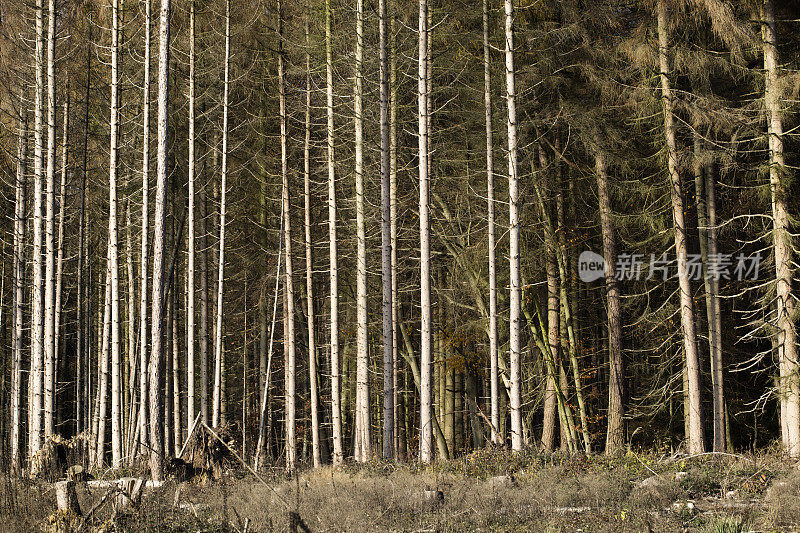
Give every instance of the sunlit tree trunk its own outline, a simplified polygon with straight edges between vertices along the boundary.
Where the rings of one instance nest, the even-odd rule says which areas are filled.
[[[320,442],[319,399],[317,384],[317,356],[314,299],[314,288],[311,231],[311,160],[310,156],[311,138],[311,69],[309,24],[307,14],[304,21],[304,29],[306,45],[305,63],[306,71],[304,136],[304,212],[306,279],[307,318],[308,338],[308,353],[312,446],[313,463],[315,467],[321,466],[322,462]]]
[[[15,209],[13,247],[14,305],[12,341],[11,417],[11,465],[13,471],[19,471],[22,459],[21,455],[22,421],[21,415],[22,403],[22,374],[24,295],[25,249],[27,159],[28,153],[28,116],[26,111],[19,122],[16,178],[15,183]]]
[[[428,463],[433,460],[432,393],[432,320],[431,299],[429,198],[428,153],[428,106],[429,98],[427,82],[428,54],[428,9],[427,0],[419,0],[418,33],[418,127],[419,204],[420,254],[421,333],[420,358],[420,443],[419,457],[421,462]]]
[[[222,157],[220,188],[219,244],[218,265],[217,294],[216,302],[217,306],[215,336],[215,363],[212,425],[218,427],[221,421],[223,368],[223,301],[225,249],[226,211],[226,198],[228,163],[228,133],[230,50],[230,0],[226,0],[225,41],[224,75],[223,98]]]
[[[33,221],[33,278],[31,312],[31,359],[29,376],[28,425],[28,454],[31,458],[40,450],[42,433],[42,401],[44,350],[43,327],[44,311],[43,307],[42,248],[43,241],[42,230],[43,149],[42,129],[43,97],[43,11],[42,0],[37,0],[36,5],[35,87],[34,114],[34,192]]]
[[[701,453],[705,450],[699,364],[694,316],[694,308],[687,264],[687,246],[685,232],[683,193],[677,159],[676,128],[674,122],[674,105],[671,85],[669,78],[670,68],[668,54],[669,38],[667,4],[667,0],[659,0],[657,7],[659,50],[660,77],[663,106],[665,139],[667,147],[667,161],[671,195],[680,291],[680,304],[688,389],[688,404],[686,408],[689,424],[688,444],[690,453]]]
[[[354,455],[357,461],[367,461],[371,455],[371,442],[369,396],[368,322],[367,297],[366,236],[364,205],[363,138],[363,0],[356,0],[356,37],[354,93],[355,165],[356,232],[357,236],[356,276],[357,351],[356,360],[355,445]]]
[[[139,421],[139,438],[141,443],[146,444],[148,440],[148,425],[147,420],[148,392],[148,341],[147,337],[148,329],[148,278],[149,248],[148,244],[149,234],[149,149],[150,127],[150,84],[151,0],[144,0],[145,9],[144,46],[144,64],[142,122],[143,120],[142,153],[142,201],[141,224],[140,291],[139,356],[139,386],[140,390]]]
[[[510,313],[509,318],[510,330],[509,339],[510,361],[510,398],[509,405],[511,424],[512,450],[517,451],[521,450],[523,445],[521,401],[521,322],[520,245],[520,236],[518,202],[519,188],[517,154],[517,128],[514,53],[514,7],[513,0],[505,0],[505,52],[508,146],[509,190],[509,239]]]
[[[502,438],[498,430],[500,426],[498,352],[497,297],[495,248],[494,164],[493,159],[493,134],[491,84],[488,0],[483,0],[483,47],[484,93],[486,137],[487,206],[488,265],[489,287],[489,331],[490,353],[490,404],[491,422],[495,429],[492,433],[492,442],[499,445]]]
[[[188,206],[187,267],[186,280],[187,285],[186,330],[186,361],[187,383],[187,427],[191,428],[195,415],[195,72],[195,1],[190,2],[189,41],[189,86],[188,101],[189,113],[188,136]]]
[[[294,471],[296,460],[296,399],[295,395],[296,381],[295,377],[296,365],[294,287],[291,239],[291,223],[290,196],[288,174],[288,145],[285,85],[283,18],[282,1],[278,1],[278,72],[281,144],[282,207],[284,248],[285,252],[285,286],[286,322],[285,326],[286,336],[284,340],[287,357],[285,372],[285,430],[286,466],[288,471]]]
[[[55,58],[55,0],[49,0],[48,16],[47,63],[47,130],[46,203],[45,241],[44,348],[44,397],[43,401],[44,419],[44,437],[54,434],[55,360],[55,270],[55,246],[54,242],[55,224],[55,173],[56,141]]]
[[[776,290],[779,374],[780,380],[778,393],[782,401],[781,420],[784,429],[786,451],[793,457],[800,457],[800,386],[797,373],[798,368],[796,338],[793,320],[795,304],[792,288],[793,269],[792,264],[792,242],[787,198],[789,194],[786,178],[783,141],[783,114],[781,109],[776,25],[773,0],[764,0],[762,11],[762,32],[765,78],[764,100],[767,113],[767,130],[769,141],[770,184],[772,203],[774,257],[776,268]]]
[[[119,113],[118,105],[119,89],[119,0],[113,0],[112,7],[111,87],[109,183],[109,237],[108,256],[111,284],[111,386],[112,464],[114,468],[120,468],[122,455],[121,440],[121,371],[120,344],[120,310],[117,213],[118,209],[117,184]]]
[[[105,275],[105,288],[102,318],[102,328],[99,340],[100,349],[98,353],[98,384],[97,395],[98,399],[96,412],[97,424],[94,466],[102,468],[104,463],[108,409],[109,377],[109,365],[110,337],[112,304],[111,299],[112,295],[110,262],[106,261]]]
[[[168,170],[168,127],[169,123],[168,110],[170,14],[171,10],[170,0],[162,0],[159,18],[158,119],[157,181],[156,185],[153,254],[153,288],[151,301],[152,311],[151,355],[149,365],[150,433],[150,458],[149,463],[152,480],[162,480],[163,462],[160,452],[163,448],[163,398],[160,391],[160,386],[164,362],[163,323],[163,305],[165,258],[166,183]]]
[[[330,347],[333,456],[333,464],[338,467],[343,460],[342,414],[341,407],[341,385],[339,351],[338,266],[338,250],[336,216],[336,191],[334,139],[335,133],[333,95],[333,74],[331,22],[331,11],[330,0],[325,0],[325,30],[326,76],[327,149],[328,193],[329,255],[330,313]]]

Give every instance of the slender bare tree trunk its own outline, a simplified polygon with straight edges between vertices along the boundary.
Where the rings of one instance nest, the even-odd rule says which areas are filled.
[[[180,397],[181,393],[181,381],[180,376],[181,372],[180,349],[180,337],[178,329],[179,315],[178,294],[177,279],[178,277],[177,272],[173,278],[171,322],[172,332],[172,417],[173,448],[172,452],[176,458],[179,454],[183,443],[182,428],[181,405]],[[179,241],[176,241],[176,250],[180,247]]]
[[[209,182],[207,172],[201,172],[206,178],[200,189],[199,199],[200,217],[199,221],[200,239],[200,341],[200,370],[201,374],[200,393],[200,410],[202,419],[207,422],[211,420],[209,413],[209,299],[208,259],[207,202],[206,188]],[[203,163],[202,170],[207,171],[207,165]]]
[[[68,164],[68,152],[69,102],[69,92],[63,104],[63,126],[61,152],[62,160],[59,190],[59,213],[56,258],[55,291],[54,344],[54,352],[57,362],[60,358],[60,347],[62,307],[62,296],[64,261],[64,228],[66,204],[66,187]]]
[[[764,100],[767,113],[767,130],[769,141],[770,184],[772,200],[773,230],[773,242],[776,271],[776,289],[779,373],[780,377],[779,396],[782,402],[781,419],[784,429],[786,450],[792,458],[800,456],[800,384],[797,373],[797,343],[793,320],[795,304],[792,288],[792,242],[787,198],[789,193],[785,180],[786,170],[784,160],[782,112],[780,98],[778,49],[773,0],[764,0],[762,10],[762,32],[765,78]]]
[[[383,349],[384,382],[383,393],[383,455],[385,459],[393,459],[395,455],[394,423],[395,417],[393,319],[393,291],[391,213],[390,150],[389,97],[388,17],[387,0],[379,0],[379,35],[380,81],[381,191],[382,253],[382,275]]]
[[[660,73],[664,118],[665,139],[667,146],[668,168],[673,214],[680,294],[681,317],[687,373],[688,395],[687,415],[689,420],[689,431],[688,437],[689,453],[700,453],[705,451],[699,363],[694,318],[694,308],[687,264],[687,247],[685,232],[683,194],[677,160],[676,131],[673,112],[674,105],[669,76],[670,68],[668,54],[669,35],[667,5],[666,0],[659,0],[657,7]]]
[[[514,55],[514,7],[513,0],[505,0],[505,53],[508,142],[509,190],[509,229],[510,315],[509,319],[510,327],[509,341],[510,359],[510,379],[511,385],[509,406],[511,423],[512,450],[517,451],[521,450],[523,443],[521,401],[521,316],[520,251],[520,235],[518,205],[519,188],[517,154],[517,129]]]
[[[313,463],[315,467],[321,466],[322,462],[320,443],[319,398],[317,383],[317,355],[314,298],[313,266],[311,232],[311,161],[310,156],[311,134],[311,105],[310,42],[308,14],[304,21],[304,29],[306,45],[305,63],[306,71],[304,138],[304,208],[306,279],[306,285],[309,374],[312,445]]]
[[[495,245],[494,167],[493,158],[493,134],[491,84],[488,0],[483,0],[483,46],[484,92],[486,136],[487,207],[488,211],[487,215],[489,286],[489,330],[490,352],[490,403],[491,423],[497,430],[500,426],[498,353],[497,304]],[[498,431],[492,431],[492,442],[499,445],[502,438]]]
[[[369,399],[369,376],[367,286],[366,255],[366,235],[364,207],[363,142],[363,0],[356,0],[356,37],[354,95],[355,161],[355,177],[357,252],[356,265],[357,288],[356,293],[357,328],[356,408],[355,425],[356,436],[354,453],[356,461],[367,461],[371,455],[371,437]]]
[[[128,418],[123,425],[126,431],[123,452],[126,457],[126,462],[130,465],[134,457],[136,430],[138,426],[137,401],[140,395],[137,385],[139,379],[138,356],[136,345],[137,334],[136,327],[136,277],[134,263],[134,230],[131,213],[131,194],[126,199],[125,213],[127,230],[125,247],[127,278],[127,346],[126,353],[129,372],[127,383],[127,390],[128,400],[123,411]],[[129,186],[131,181],[130,176],[125,180],[128,184],[128,190],[133,189]]]
[[[189,28],[190,35],[188,104],[189,108],[188,144],[188,228],[187,245],[188,249],[187,266],[186,347],[187,383],[187,427],[191,427],[195,417],[195,73],[195,1],[191,0]]]
[[[31,322],[31,358],[29,378],[28,425],[28,457],[32,457],[40,450],[42,434],[42,405],[44,350],[43,327],[44,311],[43,307],[42,248],[43,241],[42,230],[43,146],[42,132],[43,94],[43,11],[42,0],[36,1],[35,93],[34,110],[34,196],[33,219],[33,276]]]
[[[288,146],[284,69],[284,45],[282,0],[278,0],[278,7],[278,70],[281,143],[282,205],[284,249],[285,256],[286,332],[287,336],[284,340],[287,356],[287,364],[285,370],[285,424],[286,466],[288,471],[294,471],[296,459],[296,399],[295,395],[296,381],[295,377],[296,365],[295,320],[293,272],[291,245],[291,218],[287,152]]]
[[[144,66],[142,119],[143,123],[142,152],[142,191],[140,281],[139,374],[140,402],[139,407],[139,438],[141,443],[146,444],[148,440],[147,410],[148,406],[148,343],[147,339],[148,327],[148,273],[149,251],[148,241],[149,237],[149,155],[150,121],[150,86],[151,0],[144,0],[145,8]]]
[[[55,52],[55,0],[49,0],[48,9],[47,72],[47,131],[46,203],[45,246],[44,345],[44,398],[43,402],[44,418],[44,437],[54,434],[55,349],[55,248],[54,244],[55,218],[55,195],[56,117],[54,56]]]
[[[336,191],[334,139],[335,132],[333,94],[333,67],[331,43],[331,11],[330,0],[325,0],[325,28],[327,139],[328,200],[330,300],[330,351],[333,450],[333,464],[338,467],[343,461],[342,413],[341,408],[341,384],[339,351],[338,266],[338,250],[336,216]]]
[[[394,418],[396,446],[395,450],[398,459],[405,460],[407,455],[407,440],[404,420],[400,411],[407,407],[405,398],[400,394],[399,383],[400,361],[397,355],[398,351],[398,282],[397,245],[397,97],[395,22],[395,16],[392,14],[390,32],[391,42],[390,73],[389,148],[390,211],[391,253],[392,331],[393,361],[394,368],[393,375],[394,381],[393,386],[395,403]]]
[[[226,199],[228,160],[228,108],[230,57],[230,0],[226,0],[225,45],[224,74],[223,103],[222,152],[222,161],[220,187],[219,252],[217,290],[217,307],[215,337],[215,362],[213,408],[213,427],[219,426],[221,418],[222,389],[223,325],[223,296],[225,253]]]
[[[160,452],[163,448],[163,399],[160,389],[164,361],[163,328],[163,304],[165,257],[166,182],[168,170],[168,128],[169,124],[168,109],[170,13],[171,9],[170,0],[162,0],[160,9],[158,89],[158,129],[157,178],[155,202],[153,257],[153,272],[151,354],[149,366],[150,432],[150,466],[152,480],[162,480],[163,463]]]
[[[86,433],[89,405],[90,389],[88,385],[90,371],[89,364],[89,305],[90,283],[85,283],[86,277],[84,273],[87,260],[86,245],[86,191],[88,168],[88,154],[89,110],[92,78],[91,74],[92,56],[93,50],[91,46],[87,46],[85,98],[84,105],[84,124],[83,137],[82,172],[80,188],[80,202],[78,238],[77,293],[77,342],[76,433]],[[90,25],[88,40],[92,42],[92,33]],[[81,450],[85,451],[82,445]]]
[[[26,191],[28,144],[28,117],[27,112],[23,111],[24,115],[19,121],[17,161],[17,166],[15,186],[15,201],[13,274],[14,278],[14,317],[12,339],[11,428],[11,461],[12,471],[20,471],[22,459],[21,454],[22,421],[21,417],[22,399],[22,372],[24,296],[26,201]]]
[[[105,272],[105,288],[102,318],[102,329],[99,340],[100,348],[98,355],[98,385],[97,394],[98,398],[96,414],[97,424],[95,454],[94,465],[99,468],[103,467],[105,455],[106,430],[108,409],[109,375],[109,360],[112,298],[110,262],[107,261]]]
[[[430,264],[429,182],[428,167],[428,106],[429,98],[427,80],[428,58],[428,9],[427,0],[419,0],[418,35],[418,127],[420,254],[421,334],[420,361],[420,462],[429,463],[433,460],[432,393],[432,326]]]
[[[605,274],[609,356],[609,378],[608,420],[605,450],[607,454],[617,453],[623,450],[625,443],[623,389],[624,381],[624,371],[622,353],[621,311],[620,304],[619,288],[616,278],[616,241],[612,218],[611,202],[608,187],[608,176],[605,155],[599,148],[595,150],[595,163],[604,257],[606,266]]]
[[[109,186],[109,237],[108,256],[111,284],[111,380],[112,464],[114,468],[120,468],[122,455],[121,440],[121,371],[120,348],[120,312],[117,210],[118,212],[117,184],[119,113],[118,105],[119,93],[118,81],[119,77],[119,0],[113,0],[112,7],[111,88]]]
[[[694,146],[694,168],[695,190],[701,258],[704,266],[703,273],[706,313],[708,326],[709,353],[711,372],[713,404],[713,451],[721,452],[725,450],[725,412],[721,342],[721,331],[717,329],[717,317],[719,313],[719,300],[715,288],[715,280],[708,268],[709,262],[709,253],[713,253],[712,257],[716,257],[716,241],[715,237],[716,231],[710,227],[708,206],[707,189],[713,194],[713,174],[703,175],[706,169],[701,160],[702,142],[700,134],[696,132],[693,136]]]

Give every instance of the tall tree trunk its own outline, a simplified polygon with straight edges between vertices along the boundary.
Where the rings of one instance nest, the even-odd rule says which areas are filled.
[[[687,415],[689,420],[689,431],[688,437],[689,453],[700,453],[705,451],[701,394],[700,373],[694,317],[694,308],[691,287],[687,265],[687,246],[685,232],[683,193],[677,159],[676,130],[674,122],[674,107],[672,91],[669,78],[670,68],[668,54],[669,31],[668,26],[667,0],[659,0],[657,7],[659,51],[660,76],[664,117],[664,129],[667,148],[667,158],[675,236],[675,248],[677,257],[680,294],[681,317],[687,373],[688,395]]]
[[[336,216],[336,190],[334,140],[333,67],[332,55],[331,14],[330,0],[325,0],[325,28],[327,139],[328,200],[330,301],[330,347],[333,454],[333,466],[341,465],[343,460],[342,413],[341,406],[341,385],[339,349],[338,264],[338,250]]]
[[[609,379],[608,418],[605,450],[607,454],[617,453],[624,449],[625,442],[624,419],[625,413],[623,399],[624,373],[622,350],[621,314],[619,288],[616,278],[616,241],[612,218],[611,202],[608,187],[608,176],[605,155],[598,147],[595,152],[595,163],[604,257],[605,263],[606,298],[609,356]]]
[[[84,272],[87,260],[86,255],[86,191],[88,168],[89,111],[91,90],[92,56],[93,50],[91,46],[87,46],[85,99],[84,104],[84,117],[82,171],[80,189],[80,202],[78,240],[77,291],[77,358],[76,417],[76,432],[81,433],[87,431],[87,424],[90,390],[88,386],[88,380],[90,372],[89,363],[89,307],[90,283],[85,283],[86,278]],[[90,27],[88,41],[92,41],[92,32]]]
[[[398,276],[397,253],[397,98],[397,76],[395,30],[395,18],[394,13],[391,18],[390,36],[391,40],[390,74],[389,145],[390,214],[391,250],[392,332],[393,360],[394,369],[393,374],[394,381],[393,386],[395,402],[395,414],[394,419],[396,443],[396,454],[398,459],[405,460],[407,456],[407,438],[403,416],[400,411],[407,407],[405,399],[399,389],[399,381],[400,361],[397,355],[398,345]]]
[[[201,173],[205,178],[203,184],[200,188],[199,203],[200,258],[200,337],[199,341],[200,353],[200,370],[201,374],[200,393],[200,410],[202,419],[207,422],[211,420],[209,412],[209,309],[208,246],[207,217],[208,213],[206,189],[210,180],[208,180],[207,166],[204,162]],[[205,111],[204,104],[201,108],[203,115]]]
[[[112,303],[111,302],[112,293],[111,282],[110,262],[106,261],[105,275],[105,288],[101,327],[99,331],[98,371],[97,406],[96,412],[97,424],[94,466],[102,468],[104,464],[108,407],[109,377],[109,358]]]
[[[495,237],[494,175],[491,81],[488,0],[483,0],[483,46],[484,92],[486,139],[487,204],[487,213],[489,296],[489,331],[490,353],[490,403],[491,423],[495,430],[491,432],[493,444],[500,445],[502,437],[497,430],[500,426],[498,352],[497,297],[495,248],[496,244]]]
[[[509,192],[509,239],[510,313],[509,318],[510,330],[509,339],[510,361],[510,379],[511,385],[509,406],[511,423],[512,450],[517,451],[521,450],[523,443],[521,401],[521,308],[520,259],[520,236],[518,202],[519,186],[517,156],[517,129],[514,55],[514,5],[513,0],[505,0],[505,53],[508,144]]]
[[[162,0],[160,11],[158,89],[157,177],[155,201],[153,256],[153,271],[151,351],[149,366],[150,434],[150,458],[149,462],[152,480],[162,480],[163,464],[160,452],[163,448],[163,399],[160,389],[164,360],[163,325],[163,296],[165,284],[165,225],[166,203],[166,182],[168,170],[168,129],[169,125],[168,108],[170,15],[171,9],[170,0]]]
[[[431,298],[429,198],[428,151],[428,106],[429,98],[427,82],[428,56],[428,9],[427,0],[419,0],[418,35],[418,107],[419,193],[420,268],[421,320],[420,371],[420,443],[419,458],[424,463],[429,463],[433,460],[432,393],[432,321]]]
[[[356,228],[357,240],[356,276],[357,285],[356,296],[357,326],[356,411],[355,426],[356,436],[354,453],[356,461],[367,461],[371,455],[371,436],[369,398],[368,314],[367,305],[366,235],[364,204],[363,139],[363,0],[356,0],[356,37],[354,95],[355,163]]]
[[[12,471],[18,472],[21,467],[22,459],[21,455],[22,421],[21,417],[22,401],[22,374],[24,295],[25,249],[26,205],[26,189],[28,146],[28,117],[27,112],[23,111],[24,115],[19,121],[18,138],[17,167],[15,185],[15,209],[13,251],[14,301],[14,317],[12,338],[11,423],[11,463]]]
[[[42,132],[43,92],[43,11],[42,0],[37,0],[36,5],[35,89],[34,114],[34,196],[33,219],[33,274],[31,322],[31,359],[29,376],[28,427],[28,457],[32,457],[40,450],[42,433],[42,401],[44,350],[43,327],[44,311],[43,307],[42,248],[43,241],[42,230],[43,146]]]
[[[776,289],[779,373],[780,377],[779,393],[782,403],[781,421],[785,429],[785,448],[791,457],[800,457],[800,384],[797,373],[798,368],[796,338],[793,320],[795,306],[792,284],[793,271],[792,262],[792,242],[787,198],[789,194],[784,160],[782,112],[780,99],[779,72],[776,26],[773,0],[764,0],[762,10],[762,32],[765,78],[764,100],[767,113],[767,131],[769,139],[769,158],[773,224],[773,242],[776,271]]]
[[[111,90],[109,170],[109,235],[108,258],[111,282],[111,374],[112,464],[114,468],[120,468],[122,455],[121,440],[121,371],[120,348],[120,312],[117,213],[117,184],[119,113],[118,105],[119,91],[118,85],[119,73],[119,16],[119,0],[113,0],[112,5]]]
[[[55,347],[55,282],[55,270],[54,221],[55,195],[56,117],[54,56],[55,52],[55,0],[49,0],[48,15],[47,64],[47,126],[48,132],[47,143],[46,192],[45,252],[44,337],[44,397],[43,401],[44,419],[44,437],[54,434]]]
[[[295,395],[296,383],[295,375],[296,367],[295,323],[293,271],[291,244],[291,217],[288,172],[288,144],[284,67],[284,45],[282,0],[278,0],[278,35],[279,39],[278,58],[278,64],[281,147],[282,201],[283,232],[285,256],[286,332],[287,336],[284,340],[287,352],[287,364],[285,370],[285,409],[286,425],[285,429],[286,461],[287,470],[291,472],[295,470],[296,456],[296,399]]]
[[[395,417],[393,320],[392,322],[393,306],[391,208],[390,158],[389,87],[388,27],[388,0],[379,0],[379,44],[380,66],[380,84],[381,190],[382,254],[382,302],[383,324],[383,366],[384,370],[383,405],[383,458],[392,460],[395,456],[394,423]]]
[[[312,255],[311,228],[311,161],[310,157],[311,135],[311,89],[310,42],[308,14],[304,21],[304,29],[306,45],[305,63],[306,71],[304,138],[304,207],[306,283],[308,343],[309,384],[313,463],[315,467],[321,466],[322,462],[320,442],[319,399],[317,384],[317,355],[314,298],[313,264]]]
[[[709,269],[709,257],[716,258],[716,230],[710,227],[708,205],[714,201],[708,198],[708,191],[713,196],[714,185],[712,173],[705,175],[706,167],[701,160],[703,143],[698,132],[693,134],[694,152],[694,168],[696,207],[698,220],[698,229],[702,263],[707,322],[708,326],[709,353],[711,372],[713,404],[713,451],[720,452],[725,451],[725,412],[721,342],[721,331],[717,329],[717,318],[719,314],[719,299],[715,289],[716,281]]]
[[[69,106],[69,91],[63,105],[63,126],[61,152],[62,160],[59,190],[59,207],[56,258],[55,288],[54,347],[54,353],[57,361],[64,361],[60,353],[61,324],[62,312],[62,296],[64,261],[64,229],[66,205],[66,186],[68,166],[68,150]],[[57,395],[57,386],[54,394]]]
[[[149,148],[150,126],[150,84],[151,0],[144,0],[145,8],[145,17],[143,98],[142,118],[143,124],[142,151],[142,203],[141,222],[140,293],[139,382],[140,394],[139,417],[139,436],[141,444],[146,444],[148,440],[148,425],[147,421],[148,393],[148,352],[147,329],[148,321],[148,273],[149,251],[148,241],[149,237]]]
[[[188,137],[188,200],[187,273],[186,342],[187,396],[187,427],[191,427],[195,417],[195,73],[195,0],[190,2],[190,16],[189,89],[188,100],[189,112]]]
[[[230,53],[230,0],[226,0],[224,77],[223,98],[222,155],[222,161],[220,187],[219,243],[218,264],[217,295],[216,302],[217,306],[215,336],[215,362],[213,408],[212,425],[217,428],[221,422],[223,367],[222,361],[223,355],[223,299],[224,277],[225,251],[226,200],[228,161],[228,136],[229,88]]]

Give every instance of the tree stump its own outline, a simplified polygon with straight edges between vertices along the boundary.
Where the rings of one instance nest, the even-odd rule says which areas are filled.
[[[138,505],[140,500],[144,485],[144,478],[123,477],[119,479],[117,483],[119,491],[114,500],[114,507],[117,512],[128,510]]]
[[[54,486],[55,490],[58,510],[63,512],[72,513],[76,516],[80,517],[82,514],[78,501],[75,486],[75,482],[71,480],[62,481],[56,482]]]

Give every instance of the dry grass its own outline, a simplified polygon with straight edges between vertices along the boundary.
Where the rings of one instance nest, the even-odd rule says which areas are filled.
[[[619,457],[548,455],[525,452],[518,454],[495,451],[482,452],[428,468],[375,461],[367,464],[303,471],[291,480],[278,473],[268,478],[278,495],[251,477],[231,470],[218,483],[168,483],[157,491],[147,493],[137,514],[113,516],[110,508],[103,509],[90,524],[94,529],[114,522],[117,531],[187,532],[192,531],[226,532],[241,531],[247,519],[250,531],[288,531],[291,511],[297,512],[311,531],[585,531],[704,531],[791,530],[800,524],[800,476],[777,456],[707,456],[678,460],[646,454]],[[53,496],[44,486],[0,477],[0,532],[42,530],[54,508]],[[82,508],[87,509],[102,496],[102,491],[89,492],[81,485],[78,490]],[[425,490],[442,491],[443,502],[425,498]],[[640,486],[641,481],[656,474],[659,482]],[[173,506],[178,486],[183,509]],[[751,502],[733,510],[721,504]],[[499,475],[511,475],[513,482],[490,478]],[[691,510],[683,503],[694,500],[698,508]],[[686,472],[676,481],[676,471]]]

